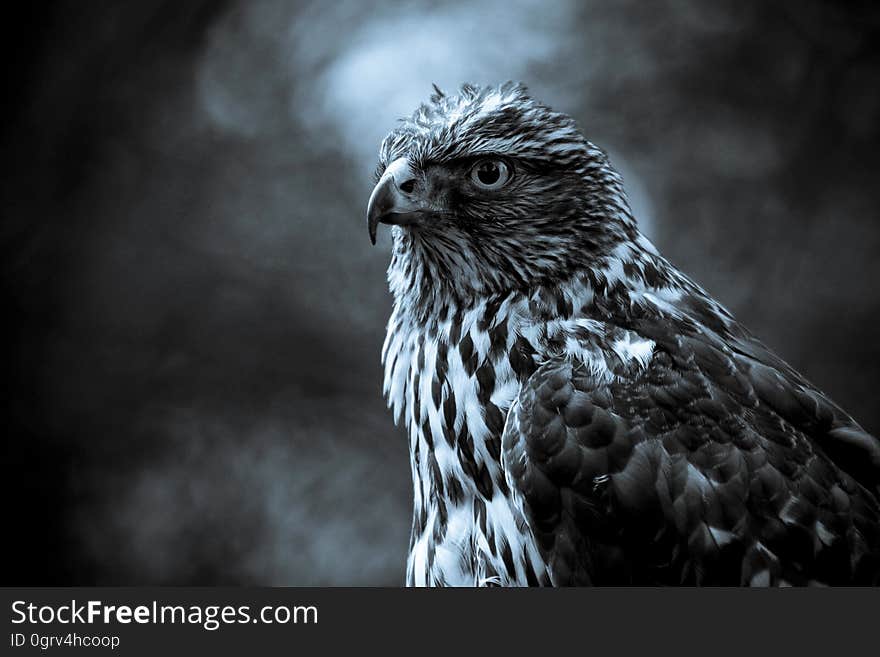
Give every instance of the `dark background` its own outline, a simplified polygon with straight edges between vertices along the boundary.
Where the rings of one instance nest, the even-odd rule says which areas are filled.
[[[3,170],[0,261],[4,309],[3,366],[6,584],[397,584],[402,582],[411,504],[407,447],[382,402],[379,353],[390,304],[384,279],[390,241],[385,231],[370,249],[363,218],[378,143],[394,122],[439,86],[521,79],[540,98],[575,117],[590,139],[608,149],[623,174],[643,228],[669,258],[712,292],[754,331],[875,433],[880,429],[876,389],[880,364],[878,273],[880,177],[880,21],[868,2],[844,10],[829,2],[625,2],[292,3],[278,2],[146,2],[116,6],[79,2],[43,5],[3,16],[3,57],[7,72],[2,115]]]

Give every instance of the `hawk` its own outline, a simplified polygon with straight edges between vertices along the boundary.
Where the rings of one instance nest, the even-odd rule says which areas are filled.
[[[393,249],[387,277],[394,302],[383,349],[384,391],[395,418],[408,428],[415,507],[406,575],[407,585],[736,585],[879,584],[880,572],[880,442],[741,325],[716,300],[667,261],[638,230],[621,181],[604,152],[583,137],[572,119],[533,99],[521,84],[507,83],[495,88],[464,85],[456,96],[438,90],[384,139],[366,219],[373,244],[378,224],[392,224]]]

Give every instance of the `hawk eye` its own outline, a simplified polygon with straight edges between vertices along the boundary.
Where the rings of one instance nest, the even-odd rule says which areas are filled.
[[[510,178],[509,167],[501,160],[486,159],[478,162],[472,169],[470,175],[472,182],[478,187],[489,190],[493,190],[501,188]]]

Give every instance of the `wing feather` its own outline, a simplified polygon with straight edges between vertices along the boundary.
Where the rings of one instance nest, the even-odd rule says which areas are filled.
[[[607,584],[880,584],[880,507],[878,503],[879,443],[763,346],[745,335],[731,348],[710,331],[671,335],[659,325],[642,326],[639,331],[658,345],[647,367],[625,372],[611,385],[596,379],[585,366],[561,356],[549,359],[530,376],[508,415],[503,438],[503,459],[509,484],[523,508],[556,585]]]

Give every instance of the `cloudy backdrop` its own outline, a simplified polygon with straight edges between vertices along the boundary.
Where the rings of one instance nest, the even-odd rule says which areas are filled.
[[[537,97],[574,116],[590,139],[607,149],[624,177],[643,228],[667,256],[726,304],[747,325],[876,434],[880,429],[876,387],[880,373],[880,259],[880,63],[878,14],[814,0],[786,3],[725,1],[507,2],[177,2],[166,0],[116,6],[71,2],[32,7],[4,22],[4,58],[10,73],[2,113],[3,154],[0,269],[5,304],[3,385],[7,516],[5,584],[148,584],[395,585],[402,582],[411,508],[406,438],[383,408],[379,354],[390,303],[383,276],[389,253],[388,232],[370,249],[363,218],[378,144],[396,120],[429,96],[431,82],[450,90],[465,82],[524,81]]]

